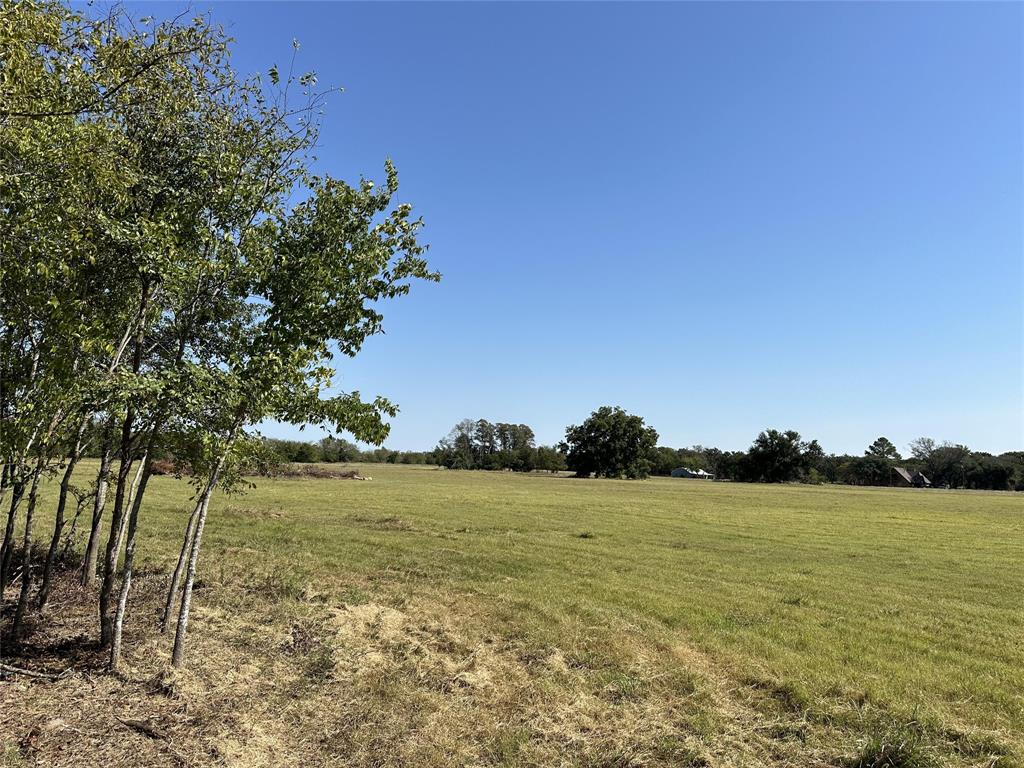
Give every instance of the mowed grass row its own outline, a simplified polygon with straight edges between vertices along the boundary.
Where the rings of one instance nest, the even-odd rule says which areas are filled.
[[[240,569],[305,584],[341,599],[359,599],[354,589],[375,590],[394,599],[439,596],[449,604],[470,606],[491,631],[518,636],[542,646],[581,648],[626,659],[638,635],[663,646],[682,645],[700,650],[737,679],[775,679],[808,700],[868,701],[902,715],[916,715],[955,728],[997,730],[1020,751],[1024,732],[1024,502],[1013,494],[829,487],[752,485],[661,479],[643,482],[580,480],[557,476],[441,471],[426,467],[358,465],[374,481],[262,479],[244,496],[217,498],[208,524],[201,573],[212,582]],[[141,555],[150,562],[169,563],[178,548],[190,489],[185,481],[160,477],[150,485]]]

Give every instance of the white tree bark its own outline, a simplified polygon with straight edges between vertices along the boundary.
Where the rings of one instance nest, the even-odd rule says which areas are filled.
[[[173,573],[166,598],[160,626],[160,633],[166,633],[170,623],[173,610],[173,606],[179,590],[190,550],[200,509],[198,504],[189,517],[186,527],[184,538],[175,569]]]
[[[197,516],[182,595],[172,655],[172,666],[181,667],[184,662],[184,652],[192,595],[201,543],[211,496],[216,486],[239,427],[236,422],[229,435],[224,448],[197,504]]]
[[[137,527],[139,512],[150,475],[151,463],[151,445],[143,456],[133,489],[133,498],[129,517],[127,541],[121,586],[114,618],[110,662],[110,670],[115,673],[119,670],[124,619],[132,580],[133,566],[137,540]]]

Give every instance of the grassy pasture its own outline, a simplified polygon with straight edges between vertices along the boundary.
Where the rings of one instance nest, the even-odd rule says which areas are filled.
[[[243,496],[217,497],[206,532],[192,674],[203,676],[202,654],[218,642],[244,660],[259,655],[267,666],[258,677],[316,679],[319,701],[352,699],[334,714],[353,726],[310,752],[347,764],[784,765],[857,765],[859,751],[877,751],[893,729],[920,741],[921,751],[885,765],[1017,765],[1024,747],[1024,510],[1020,495],[991,493],[732,484],[682,480],[584,481],[555,476],[441,471],[423,467],[358,465],[373,481],[265,479]],[[186,481],[155,477],[148,494],[142,557],[156,571],[170,564],[179,543],[189,491]],[[357,641],[365,654],[392,654],[380,677],[353,687],[338,660]],[[290,626],[291,637],[314,635],[339,616],[352,633],[297,643],[308,656],[299,662],[268,640]],[[591,702],[572,722],[548,722],[549,709],[580,707]],[[323,702],[317,716],[294,710],[289,720],[300,732],[327,711]],[[294,686],[260,695],[283,703],[295,698]],[[389,709],[414,725],[382,724]],[[428,640],[428,626],[442,626],[447,640]],[[429,663],[416,647],[448,654]],[[377,612],[363,622],[358,606],[373,606]],[[452,725],[476,717],[469,731]],[[259,764],[252,753],[236,764]]]

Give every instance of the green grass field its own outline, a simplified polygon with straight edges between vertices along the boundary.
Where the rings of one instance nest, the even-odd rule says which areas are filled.
[[[877,765],[1019,765],[1024,739],[1024,503],[1012,494],[713,483],[681,480],[583,481],[559,476],[440,471],[424,467],[358,465],[373,481],[265,479],[243,496],[218,497],[208,523],[197,603],[195,672],[216,639],[238,659],[261,658],[261,678],[278,675],[314,686],[322,704],[317,716],[294,709],[288,720],[301,731],[326,711],[350,725],[309,752],[348,764],[781,765],[850,765],[887,740],[911,739],[905,759]],[[177,552],[189,490],[186,481],[160,477],[149,489],[142,556],[154,568],[166,567]],[[379,673],[372,681],[361,677],[367,666],[349,654],[357,645]],[[292,683],[263,698],[292,701]],[[290,631],[288,644],[272,640]],[[358,606],[378,611],[367,619]]]

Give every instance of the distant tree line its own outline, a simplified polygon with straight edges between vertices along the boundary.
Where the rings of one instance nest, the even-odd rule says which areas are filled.
[[[666,476],[679,467],[705,471],[720,479],[740,482],[838,484],[886,487],[900,483],[896,468],[923,473],[935,487],[999,490],[1024,490],[1024,452],[1010,452],[999,455],[973,451],[965,446],[923,437],[912,441],[906,458],[887,437],[878,437],[860,456],[827,454],[817,440],[805,440],[795,430],[768,429],[759,433],[747,451],[728,451],[697,445],[685,449],[657,445],[658,433],[638,416],[626,413],[623,409],[606,406],[596,410],[580,425],[567,427],[565,440],[556,446],[536,446],[534,430],[526,425],[468,419],[458,422],[431,452],[403,452],[380,448],[363,451],[349,441],[328,437],[318,443],[267,439],[266,444],[285,462],[370,462],[435,465],[453,469],[532,471],[571,471],[580,477],[643,478],[649,475]]]
[[[346,463],[355,462],[378,463],[420,464],[437,464],[435,452],[399,451],[381,447],[362,449],[352,442],[334,437],[325,437],[317,442],[264,438],[263,442],[270,456],[280,462],[289,463]]]
[[[929,438],[919,438],[911,442],[909,456],[904,458],[889,439],[880,436],[859,456],[826,454],[816,440],[803,441],[798,432],[769,429],[759,434],[748,451],[727,451],[699,446],[687,449],[656,448],[652,474],[668,475],[675,466],[703,469],[722,479],[746,482],[800,482],[813,484],[830,483],[869,486],[890,486],[898,483],[896,467],[923,473],[934,486],[986,490],[1024,490],[1024,452],[1008,452],[997,456],[989,453],[972,451],[965,446],[947,442],[940,444]]]
[[[408,464],[426,464],[455,469],[476,469],[521,471],[559,471],[567,469],[565,454],[556,447],[536,446],[534,432],[528,425],[467,419],[459,422],[431,451],[399,451],[386,448],[361,449],[352,442],[334,437],[326,437],[317,442],[264,438],[264,445],[278,461],[302,463],[313,462],[354,462]]]

